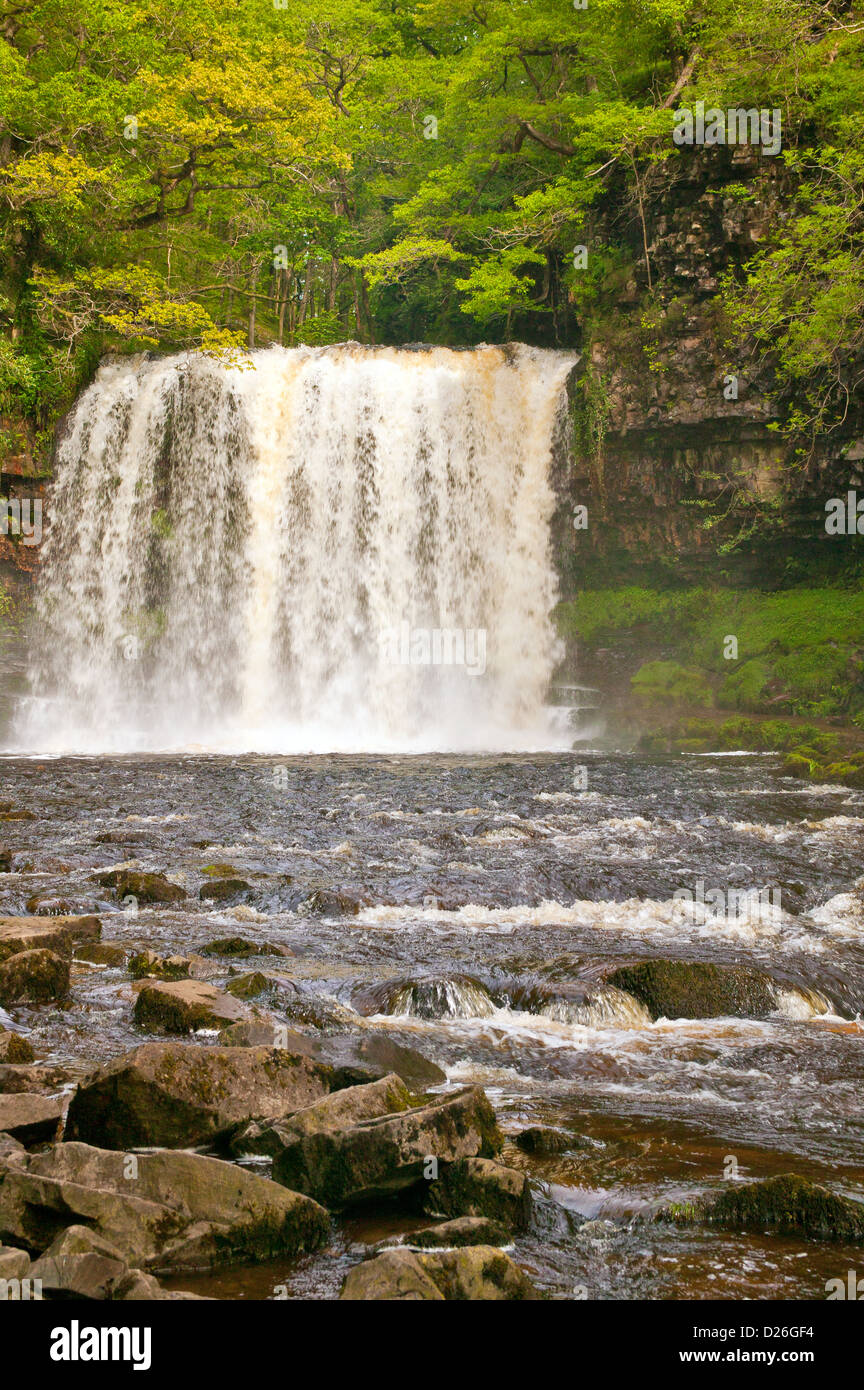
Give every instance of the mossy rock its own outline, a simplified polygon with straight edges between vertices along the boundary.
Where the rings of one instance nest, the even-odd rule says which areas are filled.
[[[133,979],[141,979],[147,977],[172,981],[188,978],[190,969],[190,960],[186,957],[179,956],[163,957],[152,951],[146,950],[132,956],[129,962],[129,969]]]
[[[776,1001],[770,987],[770,980],[759,972],[743,966],[724,967],[702,962],[652,960],[617,969],[607,977],[608,983],[631,994],[645,1005],[653,1018],[707,1018],[723,1016],[758,1017],[776,1010]]]
[[[236,998],[243,999],[250,999],[258,996],[268,989],[270,983],[263,973],[255,971],[238,976],[229,981],[226,985],[226,991]]]
[[[203,867],[201,872],[208,877],[215,878],[230,878],[239,876],[238,870],[232,865],[225,863],[215,863]]]
[[[35,1053],[30,1041],[15,1032],[0,1031],[0,1064],[27,1064],[35,1061]]]
[[[224,902],[247,896],[252,890],[250,884],[243,879],[232,877],[221,877],[213,879],[202,885],[199,891],[199,899],[203,901],[210,900],[216,902]]]
[[[169,881],[163,874],[129,870],[114,870],[98,876],[98,881],[102,886],[115,888],[119,901],[131,896],[141,903],[156,905],[171,904],[184,900],[187,896],[186,891],[180,886]]]
[[[749,1184],[731,1186],[705,1210],[705,1219],[711,1224],[728,1230],[763,1231],[815,1240],[858,1242],[864,1240],[864,1205],[833,1193],[821,1186],[793,1173]]]

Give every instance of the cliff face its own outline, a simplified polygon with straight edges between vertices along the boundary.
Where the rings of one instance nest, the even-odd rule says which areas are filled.
[[[844,426],[801,453],[777,429],[783,410],[770,362],[758,362],[748,349],[733,345],[719,302],[723,277],[743,266],[759,246],[789,191],[788,175],[777,161],[745,147],[684,150],[647,177],[644,204],[647,265],[641,221],[631,212],[627,235],[638,267],[586,327],[585,351],[572,401],[573,426],[569,466],[560,470],[556,542],[564,594],[621,582],[649,584],[712,582],[771,586],[830,572],[842,558],[825,533],[825,501],[864,481],[864,406],[852,401]],[[620,222],[621,208],[603,209],[596,229],[601,237]],[[589,509],[587,529],[573,530],[573,508],[583,503]]]

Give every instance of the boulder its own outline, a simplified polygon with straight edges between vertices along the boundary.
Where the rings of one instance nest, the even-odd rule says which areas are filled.
[[[35,1060],[35,1053],[31,1043],[16,1032],[0,1031],[0,1063],[25,1064]]]
[[[525,1129],[515,1136],[515,1144],[525,1152],[537,1156],[548,1156],[558,1154],[580,1146],[580,1141],[574,1136],[549,1127],[536,1126]]]
[[[236,936],[217,939],[202,948],[202,955],[210,955],[234,957],[247,957],[255,955],[278,956],[289,956],[293,954],[289,949],[272,943],[251,941],[246,938]]]
[[[102,1300],[112,1298],[114,1289],[127,1275],[128,1267],[119,1250],[113,1244],[83,1225],[73,1225],[60,1233],[45,1252],[31,1267],[30,1277],[41,1281],[43,1294],[81,1299]]]
[[[9,1005],[25,1003],[44,1003],[56,1001],[65,997],[69,991],[70,972],[68,960],[50,949],[32,949],[23,951],[7,958],[0,966],[0,1004]]]
[[[99,941],[75,947],[73,954],[75,960],[94,965],[110,967],[122,967],[126,964],[127,950],[119,944]]]
[[[320,1099],[332,1089],[333,1070],[288,1048],[250,1047],[246,1048],[200,1047],[167,1042],[147,1044],[97,1070],[80,1084],[69,1106],[66,1137],[119,1149],[141,1146],[187,1147],[213,1141],[255,1117],[280,1119]]]
[[[443,1165],[437,1179],[430,1183],[423,1206],[430,1215],[455,1216],[485,1216],[503,1224],[512,1230],[524,1230],[529,1223],[532,1207],[530,1184],[526,1175],[483,1156],[468,1156]]]
[[[101,886],[115,888],[119,901],[131,896],[141,903],[152,905],[162,905],[175,903],[184,900],[188,895],[183,888],[167,879],[164,875],[157,873],[123,869],[109,871],[96,876]]]
[[[340,1128],[301,1133],[273,1158],[273,1175],[277,1182],[315,1197],[326,1205],[338,1208],[354,1203],[392,1195],[422,1180],[432,1158],[447,1164],[463,1157],[497,1152],[503,1142],[491,1105],[480,1087],[473,1087],[435,1099],[432,1103]]]
[[[297,910],[302,915],[333,916],[358,915],[363,905],[361,900],[348,894],[324,889],[314,891],[300,903]]]
[[[4,845],[0,845],[0,873],[6,873],[11,872],[12,858],[12,853],[9,847]]]
[[[396,1248],[354,1267],[346,1277],[339,1297],[343,1301],[444,1301],[444,1295],[424,1268],[418,1255],[404,1248]]]
[[[270,982],[263,973],[256,971],[237,976],[226,983],[226,990],[232,997],[246,1000],[254,998],[265,992],[269,988]]]
[[[189,957],[178,955],[164,957],[151,950],[146,950],[135,954],[129,959],[129,970],[134,979],[151,978],[172,981],[189,978],[191,973],[191,961]]]
[[[247,1012],[240,1003],[211,984],[200,980],[153,981],[145,979],[136,984],[137,997],[134,1009],[134,1021],[147,1032],[180,1034],[193,1032],[199,1029],[219,1029],[246,1016]]]
[[[370,1300],[381,1301],[405,1300],[452,1301],[526,1301],[539,1299],[540,1295],[522,1270],[501,1250],[489,1245],[481,1245],[459,1250],[423,1253],[398,1249],[386,1252],[350,1271],[343,1285],[340,1299],[348,1301]]]
[[[54,894],[38,893],[27,898],[25,905],[27,913],[36,916],[47,916],[70,915],[74,910],[70,902],[66,899],[58,897]]]
[[[286,1046],[333,1069],[334,1077],[333,1089],[369,1083],[393,1073],[398,1074],[412,1091],[424,1091],[446,1081],[446,1073],[415,1049],[396,1043],[383,1031],[318,1038],[289,1029],[284,1025],[262,1019],[247,1021],[230,1026],[220,1034],[220,1042],[227,1046]]]
[[[43,1096],[31,1094],[0,1094],[0,1130],[26,1147],[50,1141],[56,1136],[62,1117],[62,1105],[58,1100]]]
[[[697,1019],[723,1016],[758,1017],[776,1010],[777,1004],[769,976],[745,966],[725,967],[703,962],[651,960],[617,969],[607,977],[608,983],[632,995],[647,1008],[652,1018],[688,1018]]]
[[[27,1159],[27,1150],[21,1143],[4,1132],[0,1132],[0,1170],[5,1165],[22,1161]]]
[[[252,891],[251,885],[241,878],[229,877],[213,879],[202,886],[199,891],[199,899],[217,902],[233,901],[249,895]]]
[[[405,1241],[412,1247],[424,1249],[431,1248],[455,1248],[478,1245],[507,1245],[513,1237],[502,1224],[486,1217],[464,1216],[440,1223],[412,1233]]]
[[[285,1119],[269,1122],[253,1121],[232,1136],[230,1150],[237,1157],[254,1154],[275,1156],[292,1147],[308,1135],[346,1128],[372,1119],[410,1109],[411,1102],[409,1093],[399,1077],[392,1074],[379,1081],[336,1091]]]
[[[360,1084],[379,1079],[391,1073],[398,1074],[411,1091],[423,1091],[446,1082],[446,1074],[437,1065],[415,1049],[395,1042],[384,1031],[370,1031],[365,1033],[345,1034],[317,1039],[309,1039],[313,1055],[334,1068],[338,1075],[340,1086]]]
[[[46,1250],[61,1232],[72,1225],[84,1225],[115,1247],[122,1260],[143,1269],[209,1267],[292,1255],[318,1247],[329,1234],[328,1214],[314,1202],[227,1162],[186,1152],[160,1150],[134,1155],[107,1151],[69,1141],[30,1158],[26,1164],[5,1166],[0,1187],[0,1239],[10,1240],[32,1252]]]
[[[61,916],[48,919],[33,916],[20,918],[0,917],[0,963],[16,954],[34,949],[46,948],[65,956],[70,955],[73,943],[97,940],[101,933],[101,920],[95,916]]]
[[[837,1194],[800,1176],[787,1174],[756,1182],[732,1184],[705,1209],[705,1218],[710,1224],[730,1230],[765,1232],[814,1240],[860,1243],[864,1238],[864,1204]]]
[[[30,1259],[27,1252],[0,1244],[0,1280],[7,1280],[22,1279],[28,1276],[30,1268]]]
[[[23,1093],[38,1094],[53,1093],[70,1081],[71,1075],[68,1069],[50,1064],[24,1064],[0,1063],[0,1094],[18,1094]]]

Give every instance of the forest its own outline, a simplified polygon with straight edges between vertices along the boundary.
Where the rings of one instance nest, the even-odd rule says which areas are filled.
[[[197,347],[224,355],[270,344],[520,341],[582,348],[605,330],[623,297],[643,328],[649,364],[652,332],[680,295],[651,252],[664,201],[698,151],[673,139],[680,107],[758,108],[780,113],[783,146],[725,192],[769,212],[749,255],[732,255],[712,298],[724,340],[770,369],[781,428],[800,439],[842,423],[860,387],[864,341],[864,95],[861,8],[833,0],[367,0],[2,0],[0,58],[0,410],[48,431],[104,352]]]

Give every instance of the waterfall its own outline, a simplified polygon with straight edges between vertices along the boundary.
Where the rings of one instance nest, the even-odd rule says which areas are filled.
[[[552,441],[574,355],[528,348],[374,349],[351,344],[325,348],[267,349],[230,368],[199,354],[106,361],[69,416],[58,453],[29,659],[30,694],[17,715],[13,741],[17,750],[97,752],[180,749],[275,752],[527,750],[562,745],[543,701],[559,651],[549,616],[557,595],[548,531],[555,500],[549,480]]]

